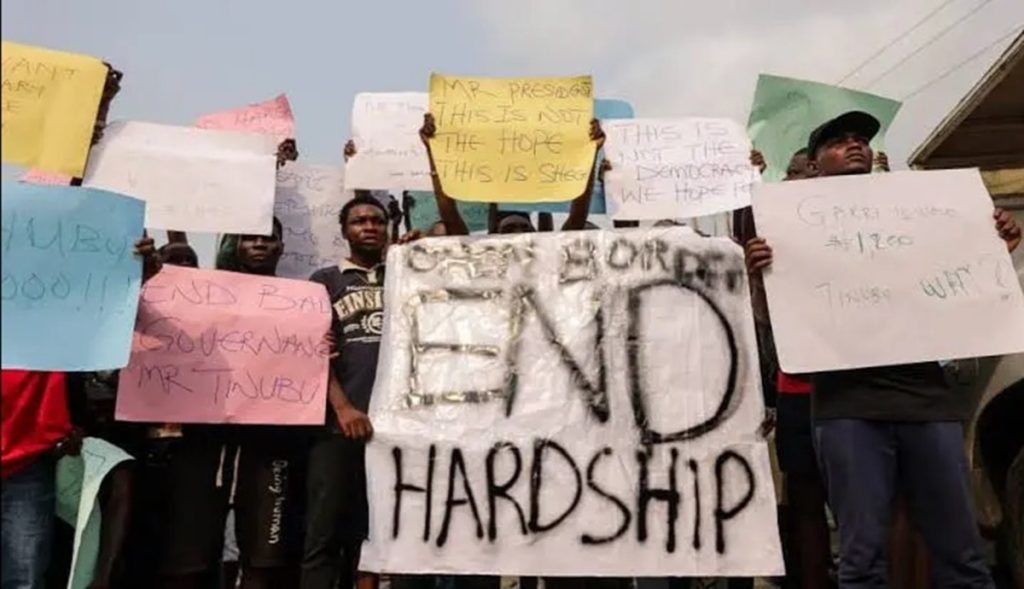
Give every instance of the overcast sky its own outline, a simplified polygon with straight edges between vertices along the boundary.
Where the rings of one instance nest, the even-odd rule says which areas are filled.
[[[502,76],[594,74],[597,96],[629,100],[639,116],[725,115],[746,122],[758,72],[764,72],[834,83],[933,9],[946,4],[940,13],[845,83],[899,100],[1024,22],[1024,0],[862,0],[858,3],[816,0],[450,0],[275,2],[268,0],[141,2],[137,0],[6,0],[0,5],[3,39],[96,55],[124,71],[123,88],[111,111],[111,118],[189,125],[198,115],[288,93],[295,113],[301,159],[311,163],[338,163],[348,132],[352,99],[358,91],[426,90],[430,72]],[[966,66],[907,102],[890,132],[887,151],[897,168],[1012,41],[1009,37]],[[978,8],[977,12],[880,81],[873,80],[946,27]],[[16,172],[5,165],[5,180]]]

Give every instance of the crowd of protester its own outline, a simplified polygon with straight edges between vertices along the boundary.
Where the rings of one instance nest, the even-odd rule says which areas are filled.
[[[367,414],[377,368],[380,335],[360,320],[364,314],[382,311],[386,249],[393,244],[445,235],[469,235],[468,226],[440,183],[431,157],[432,178],[440,220],[423,233],[413,230],[399,236],[402,205],[360,191],[340,209],[338,230],[348,244],[349,256],[309,277],[326,288],[335,311],[329,340],[333,346],[326,423],[321,427],[120,423],[113,418],[118,373],[53,373],[3,370],[3,589],[66,585],[72,532],[53,517],[56,460],[79,451],[83,436],[101,437],[136,457],[114,469],[101,488],[102,538],[91,589],[115,587],[373,589],[381,582],[377,575],[359,571],[360,547],[368,532],[364,445],[374,432]],[[895,505],[903,505],[927,549],[933,584],[942,587],[993,587],[971,505],[962,438],[963,409],[936,362],[795,376],[779,371],[761,276],[774,261],[771,245],[758,236],[749,208],[734,213],[734,238],[745,247],[767,405],[775,408],[775,446],[785,479],[782,526],[788,575],[772,581],[787,587],[877,587],[888,585],[891,546],[915,542],[910,536],[892,538]],[[851,111],[816,128],[790,162],[785,180],[887,171],[885,154],[874,154],[870,146],[880,123],[869,114]],[[275,218],[272,235],[232,235],[222,238],[215,267],[229,271],[273,277],[283,251],[283,226]],[[144,281],[159,272],[162,264],[198,267],[198,257],[183,233],[170,232],[168,243],[157,250],[151,237],[141,236],[134,251],[144,262]],[[388,581],[398,589],[445,587],[498,589],[500,578],[481,576],[448,577],[394,575]],[[529,213],[501,211],[492,204],[488,233],[509,234],[553,229],[549,218],[534,224]],[[592,173],[582,193],[573,200],[562,231],[595,229],[588,219],[592,188],[607,166]],[[550,578],[541,581],[550,588],[628,588],[632,579]],[[120,87],[121,73],[111,68],[93,139],[99,141],[109,106]],[[1012,252],[1022,233],[1010,216],[998,210],[992,224]],[[279,148],[279,165],[299,157],[294,139]],[[838,524],[838,559],[832,556],[828,510]],[[436,126],[428,113],[420,134],[428,149]],[[599,120],[591,123],[590,138],[599,148],[604,139]],[[225,559],[225,539],[237,545],[237,555]],[[754,151],[750,162],[764,170],[764,158]],[[750,579],[734,579],[730,586],[751,586]],[[539,580],[523,578],[521,587],[535,587]],[[354,156],[355,146],[349,142],[344,156]],[[673,579],[670,587],[685,585],[688,579]]]

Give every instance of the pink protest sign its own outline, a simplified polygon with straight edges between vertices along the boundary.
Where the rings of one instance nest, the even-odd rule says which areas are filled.
[[[69,186],[72,180],[71,176],[59,173],[51,172],[35,169],[31,169],[20,177],[19,181],[29,183],[45,185],[60,185]]]
[[[311,282],[226,272],[165,266],[142,290],[129,364],[121,371],[116,410],[117,420],[165,423],[324,424],[330,347],[324,340],[332,315],[325,287]]]
[[[207,129],[255,132],[276,136],[279,141],[294,137],[294,120],[290,104],[286,95],[282,94],[273,99],[239,108],[205,115],[196,120],[195,127]]]

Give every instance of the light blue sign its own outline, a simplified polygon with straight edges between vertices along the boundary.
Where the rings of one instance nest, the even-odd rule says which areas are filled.
[[[134,242],[143,234],[144,203],[140,200],[97,189],[4,182],[2,188],[2,232],[0,236],[0,302],[2,306],[2,368],[55,371],[88,371],[120,368],[127,365],[141,285],[141,262],[133,253]]]
[[[632,106],[626,101],[615,99],[594,99],[594,117],[600,120],[615,119],[629,119],[634,118],[634,112]],[[525,204],[521,203],[499,203],[499,210],[509,210],[529,212],[569,213],[571,201],[562,202]],[[596,177],[591,196],[589,214],[606,214],[605,198],[602,185]],[[603,150],[596,159],[596,165],[600,166],[603,156]]]

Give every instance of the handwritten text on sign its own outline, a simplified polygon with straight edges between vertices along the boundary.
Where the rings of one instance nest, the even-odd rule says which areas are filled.
[[[257,134],[207,130],[139,122],[116,122],[108,125],[102,141],[93,149],[84,184],[134,195],[146,201],[146,227],[187,231],[245,233],[267,235],[271,234],[277,147],[274,137]]]
[[[360,93],[355,98],[352,114],[352,136],[357,152],[346,164],[346,189],[433,190],[426,148],[418,135],[429,103],[427,93],[404,93]]]
[[[141,280],[141,261],[133,255],[133,242],[142,235],[143,202],[110,192],[74,187],[50,186],[4,182],[2,190],[2,280],[0,286],[2,305],[2,367],[36,370],[76,371],[116,369],[127,363]]]
[[[612,170],[605,174],[608,208],[613,217],[627,219],[670,219],[702,216],[749,206],[752,185],[760,181],[759,175],[750,162],[751,143],[740,125],[727,119],[687,118],[683,119],[649,119],[615,120],[602,123],[607,137],[605,148],[606,157],[612,164]]]
[[[88,56],[49,50],[5,41],[2,45],[2,99],[2,160],[74,176],[81,176],[85,165],[108,69],[99,59]]]
[[[430,89],[430,110],[435,118],[437,133],[430,146],[442,187],[449,196],[462,200],[489,202],[537,202],[570,200],[583,194],[594,160],[596,146],[589,140],[589,127],[593,111],[593,93],[591,77],[502,79],[455,77],[432,74]]]
[[[271,135],[279,141],[295,137],[295,124],[290,104],[286,95],[282,94],[273,99],[231,110],[208,114],[201,117],[195,122],[195,127],[207,129],[249,132],[253,132]]]
[[[788,372],[809,372],[1024,352],[1024,298],[1004,243],[994,228],[992,202],[976,169],[835,177],[758,186],[753,200],[757,228],[774,250],[774,264],[765,277],[767,294],[781,367]]]
[[[426,240],[389,252],[382,362],[370,409],[376,435],[367,449],[372,541],[364,550],[364,565],[371,570],[411,573],[440,572],[515,575],[769,575],[782,571],[776,523],[774,494],[766,446],[756,433],[763,411],[749,298],[741,250],[727,240],[700,238],[679,227],[646,231],[563,233],[474,240],[451,238]]]
[[[278,266],[278,276],[306,280],[318,269],[336,264],[349,253],[347,242],[340,233],[339,214],[343,205],[352,198],[352,193],[343,190],[343,169],[335,166],[311,165],[289,162],[277,172],[277,187],[275,199],[275,214],[282,223],[284,250]]]
[[[326,291],[315,283],[234,273],[167,266],[143,288],[130,363],[120,375],[116,415],[119,420],[189,423],[322,424],[325,410],[329,348],[323,339],[332,315]]]

